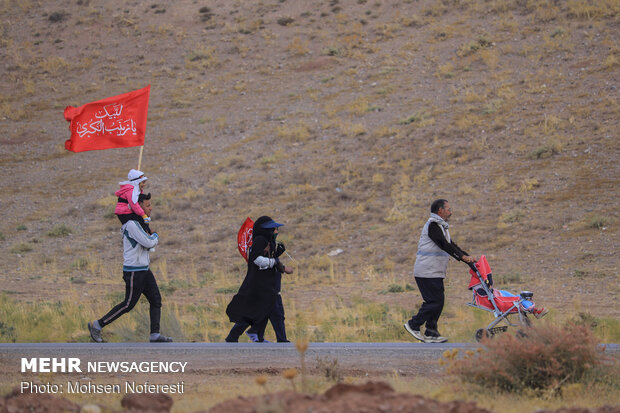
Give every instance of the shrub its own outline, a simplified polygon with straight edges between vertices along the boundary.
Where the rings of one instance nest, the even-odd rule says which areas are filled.
[[[316,359],[316,367],[321,373],[325,378],[333,382],[339,383],[343,381],[344,377],[342,370],[336,358],[332,359],[328,357],[323,358],[319,356]]]
[[[501,214],[499,221],[506,224],[519,222],[525,215],[525,212],[521,210],[517,209],[509,211],[508,211]]]
[[[534,160],[547,158],[555,154],[559,153],[559,151],[555,147],[547,145],[544,145],[537,148],[531,152],[528,156],[529,159],[533,159]]]
[[[61,22],[65,20],[66,20],[69,15],[69,14],[63,11],[59,11],[61,12],[54,12],[49,15],[48,18],[49,21],[54,23]]]
[[[431,115],[424,111],[420,111],[400,121],[399,124],[404,125],[408,125],[413,123],[420,122],[431,117]]]
[[[201,7],[199,10],[200,16],[200,20],[203,22],[205,22],[211,19],[214,15],[214,14],[210,8],[205,6],[206,7]]]
[[[497,390],[518,393],[530,391],[540,395],[560,395],[564,386],[576,383],[587,384],[596,382],[611,383],[618,372],[618,361],[605,356],[603,349],[597,346],[598,341],[589,328],[572,323],[568,323],[562,328],[548,325],[543,328],[532,328],[522,337],[506,334],[485,342],[486,349],[480,351],[476,354],[470,353],[463,358],[447,357],[450,361],[448,372],[458,377],[464,382],[469,382]]]
[[[16,244],[11,247],[10,252],[17,254],[19,254],[32,251],[33,249],[30,245],[23,243],[19,243],[21,244]]]
[[[69,235],[72,233],[72,229],[64,224],[60,224],[55,226],[47,233],[48,236],[53,237],[64,237]]]
[[[393,293],[397,293],[404,292],[404,290],[402,286],[398,284],[390,284],[388,287],[388,292]]]
[[[282,26],[287,26],[293,23],[294,21],[294,19],[290,17],[282,17],[277,19],[277,23]]]
[[[597,327],[599,324],[599,320],[594,316],[588,313],[582,312],[578,312],[577,316],[573,317],[572,322],[577,325],[585,326],[593,329]]]
[[[588,227],[591,228],[596,229],[600,229],[605,227],[609,225],[609,221],[606,217],[598,215],[597,215],[590,217],[590,218],[587,223]]]
[[[89,262],[90,261],[86,258],[82,257],[79,257],[74,260],[73,260],[71,264],[71,268],[77,270],[83,270],[88,266]]]

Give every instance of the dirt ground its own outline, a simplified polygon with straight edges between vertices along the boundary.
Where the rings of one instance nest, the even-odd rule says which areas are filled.
[[[196,410],[196,412],[227,413],[285,412],[290,413],[314,412],[319,413],[348,413],[352,412],[375,413],[395,412],[412,413],[488,413],[489,410],[479,407],[473,402],[440,402],[421,396],[395,392],[388,383],[377,381],[369,381],[363,384],[336,384],[322,394],[312,395],[296,392],[291,390],[251,397],[241,397],[220,403],[206,410]],[[97,412],[102,410],[97,404],[79,405],[57,396],[12,393],[0,400],[0,412],[12,413],[28,411],[35,413],[58,412]],[[155,395],[128,395],[122,398],[121,404],[123,412],[140,412],[161,413],[170,412],[174,404],[172,397],[162,394]],[[539,410],[538,413],[620,413],[620,406],[604,406],[599,408],[566,408],[555,410]],[[106,408],[105,411],[114,411]]]

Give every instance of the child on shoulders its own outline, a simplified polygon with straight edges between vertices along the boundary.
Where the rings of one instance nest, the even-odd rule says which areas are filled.
[[[143,172],[133,169],[131,169],[128,175],[128,180],[119,183],[120,189],[114,193],[119,198],[114,212],[117,216],[122,224],[124,224],[130,220],[140,218],[146,223],[150,222],[150,218],[139,205],[138,202],[139,195],[143,193],[147,178]]]

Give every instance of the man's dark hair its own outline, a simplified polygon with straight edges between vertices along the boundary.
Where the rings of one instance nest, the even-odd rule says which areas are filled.
[[[149,194],[139,194],[138,201],[139,202],[141,202],[145,200],[150,200],[151,198],[151,193],[147,193]]]
[[[448,202],[447,200],[443,199],[436,199],[431,205],[431,213],[437,213],[441,207],[442,209],[447,201]]]

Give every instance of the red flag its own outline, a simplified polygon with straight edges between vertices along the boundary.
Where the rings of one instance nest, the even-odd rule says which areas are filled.
[[[70,122],[71,138],[65,142],[65,148],[70,151],[77,152],[115,148],[140,146],[144,145],[150,89],[150,85],[145,88],[116,96],[85,104],[77,108],[69,106],[65,109],[64,114],[65,119]]]
[[[248,217],[244,222],[239,230],[238,235],[238,248],[240,253],[247,262],[248,258],[247,254],[249,249],[252,244],[252,235],[254,222]]]

